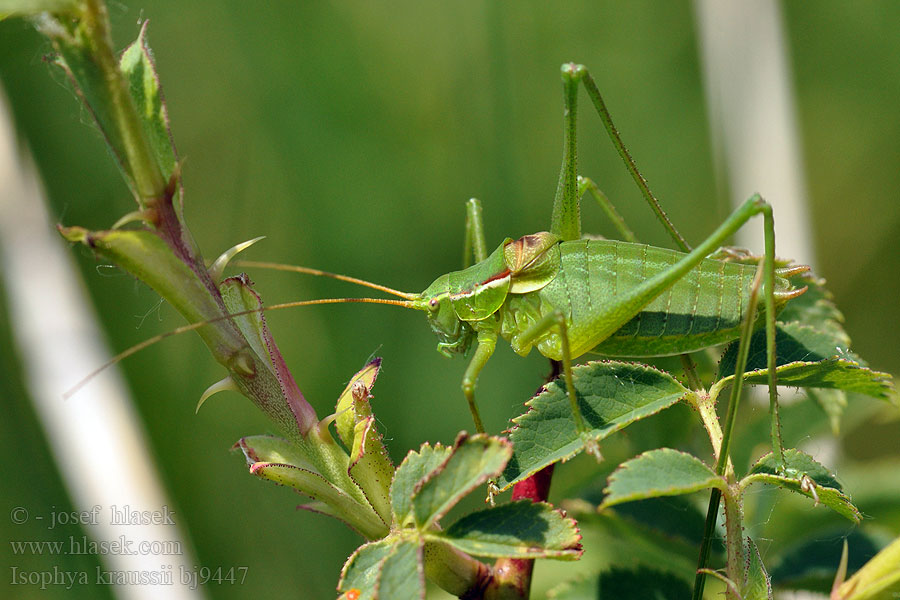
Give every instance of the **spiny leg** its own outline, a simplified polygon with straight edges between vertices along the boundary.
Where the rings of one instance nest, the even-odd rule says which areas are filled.
[[[764,281],[770,404],[773,419],[772,430],[773,449],[783,465],[783,448],[780,438],[780,427],[777,409],[777,395],[775,376],[775,312],[774,225],[771,207],[758,195],[754,195],[729,216],[707,239],[669,268],[644,281],[639,285],[615,297],[599,309],[583,327],[589,328],[592,336],[580,342],[581,346],[573,350],[578,355],[602,342],[635,316],[648,304],[699,264],[703,259],[719,247],[753,216],[763,214],[766,243],[766,251],[764,259]],[[550,326],[552,317],[548,314],[526,334],[520,343],[530,343]]]
[[[661,223],[679,247],[685,251],[690,251],[690,246],[673,225],[666,215],[624,144],[612,120],[598,87],[585,66],[572,63],[562,65],[561,73],[564,85],[565,109],[565,139],[563,165],[560,174],[551,223],[551,232],[567,240],[580,239],[580,213],[576,177],[576,139],[577,90],[579,82],[583,84],[612,142],[642,194]]]
[[[750,345],[755,321],[759,290],[766,263],[762,261],[759,266],[751,286],[747,311],[742,325],[735,365],[735,372],[721,440],[718,449],[715,471],[718,476],[724,476],[728,470],[734,470],[729,458],[730,450],[730,442],[734,427]],[[705,581],[705,570],[707,566],[723,491],[718,488],[712,488],[711,493],[695,579],[694,588],[694,598],[702,598]]]
[[[564,155],[551,220],[551,232],[566,240],[578,239],[581,235],[580,210],[580,200],[585,191],[591,192],[626,241],[636,241],[634,235],[593,181],[577,176],[576,122],[578,84],[582,81],[612,142],[651,209],[680,248],[687,253],[692,249],[665,214],[645,179],[638,169],[613,122],[596,84],[587,69],[582,65],[570,63],[563,65],[561,72],[564,85],[565,113],[565,132]],[[702,387],[693,361],[689,355],[682,353],[681,358],[685,372],[692,387],[697,390]]]
[[[774,220],[771,206],[765,203],[763,208],[764,222],[765,254],[764,262],[765,319],[767,350],[767,364],[771,421],[771,437],[773,450],[783,471],[786,467],[777,398],[777,378],[776,369],[777,365],[776,344],[775,283],[775,243]]]

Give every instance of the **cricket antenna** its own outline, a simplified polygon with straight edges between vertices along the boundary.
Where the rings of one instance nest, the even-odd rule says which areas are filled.
[[[403,298],[407,300],[417,299],[418,295],[404,292],[364,280],[356,278],[315,269],[298,266],[279,263],[252,261],[245,261],[235,261],[234,265],[242,267],[268,269],[294,272],[327,277],[367,287]]]
[[[412,294],[409,300],[399,300],[376,298],[331,298],[297,301],[283,303],[231,313],[207,320],[188,324],[158,335],[149,338],[131,347],[111,358],[79,381],[71,388],[63,394],[63,399],[67,400],[102,372],[120,361],[133,355],[142,350],[170,337],[196,330],[207,325],[228,319],[252,314],[297,307],[325,304],[354,303],[365,303],[395,305],[407,308],[416,308]]]

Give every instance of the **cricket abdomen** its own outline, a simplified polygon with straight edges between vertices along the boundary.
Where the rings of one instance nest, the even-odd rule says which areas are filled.
[[[611,306],[617,297],[632,290],[647,279],[669,268],[685,254],[676,251],[639,244],[608,240],[580,240],[560,243],[561,261],[559,273],[547,286],[532,294],[510,295],[506,302],[502,334],[517,352],[524,354],[530,349],[517,344],[516,338],[545,314],[558,310],[567,316],[568,331],[573,358],[591,350],[610,356],[650,357],[690,352],[736,339],[747,308],[756,266],[706,259],[636,312],[615,314],[616,307]],[[561,340],[557,331],[552,330],[538,337],[535,343],[541,353],[556,360],[561,359]],[[788,281],[779,277],[775,283],[779,291],[790,289]]]

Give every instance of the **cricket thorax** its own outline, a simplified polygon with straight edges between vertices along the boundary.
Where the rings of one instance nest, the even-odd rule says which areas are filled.
[[[558,360],[562,357],[562,339],[557,329],[553,328],[541,334],[531,343],[523,344],[520,339],[547,314],[554,312],[556,308],[552,306],[539,294],[524,294],[522,295],[510,295],[504,307],[501,324],[501,336],[509,342],[512,349],[521,356],[527,356],[532,347],[536,347],[542,355]]]

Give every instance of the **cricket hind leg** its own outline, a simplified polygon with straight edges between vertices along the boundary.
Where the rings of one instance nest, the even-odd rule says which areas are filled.
[[[764,219],[765,243],[765,254],[763,260],[763,281],[770,407],[772,418],[771,434],[773,450],[780,464],[784,466],[784,453],[780,430],[780,419],[777,406],[775,335],[775,255],[774,224],[771,206],[758,195],[754,195],[729,216],[713,233],[693,250],[667,269],[657,274],[625,293],[620,294],[582,326],[588,328],[593,334],[588,340],[581,342],[581,347],[574,349],[574,354],[579,357],[587,349],[594,347],[620,328],[648,304],[686,274],[720,246],[753,216],[762,215]],[[545,332],[556,326],[562,332],[564,368],[576,426],[581,434],[586,433],[586,428],[578,407],[571,379],[571,350],[568,346],[568,337],[565,333],[568,324],[559,314],[549,313],[519,339],[522,344],[530,343]]]
[[[623,240],[634,242],[638,241],[610,201],[592,180],[577,175],[576,154],[576,133],[577,95],[579,83],[583,84],[612,142],[646,201],[679,248],[688,253],[692,249],[668,218],[630,154],[613,122],[597,86],[589,72],[584,66],[570,63],[563,65],[561,73],[564,85],[565,111],[565,133],[564,156],[554,203],[551,225],[551,232],[567,240],[580,238],[580,201],[585,192],[590,193],[600,206]],[[693,389],[702,389],[693,359],[688,354],[682,354],[681,359],[684,370]]]
[[[576,122],[577,114],[577,95],[579,83],[583,85],[597,112],[614,146],[651,209],[678,246],[685,252],[690,251],[690,246],[668,218],[624,144],[612,120],[598,87],[585,66],[567,62],[561,69],[564,90],[565,108],[565,135],[563,160],[554,201],[550,231],[567,241],[581,238],[580,206],[581,186],[577,174]],[[600,196],[593,194],[605,211],[609,212]],[[610,216],[618,228],[617,218]],[[628,239],[628,234],[623,232],[623,238]]]

